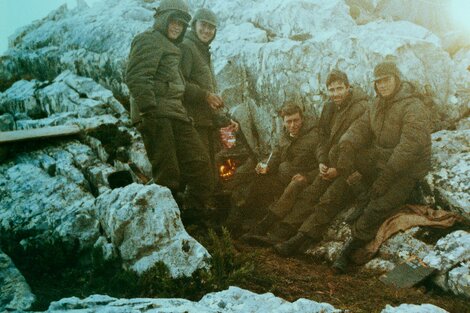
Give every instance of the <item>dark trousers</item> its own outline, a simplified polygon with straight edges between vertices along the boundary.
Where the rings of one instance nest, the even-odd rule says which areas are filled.
[[[352,236],[355,238],[366,241],[372,240],[375,236],[379,228],[385,220],[394,214],[407,200],[415,186],[418,179],[404,176],[402,177],[398,177],[390,186],[385,194],[369,201],[361,216],[355,222],[352,227]]]
[[[321,238],[335,216],[348,206],[353,199],[353,196],[350,187],[343,177],[338,177],[330,183],[326,190],[321,196],[318,203],[313,206],[312,212],[302,224],[299,229],[299,232],[306,234],[310,237],[316,239],[321,239]]]
[[[142,135],[148,158],[152,166],[152,175],[155,183],[167,187],[172,191],[176,191],[182,186],[187,185],[186,190],[188,197],[192,201],[197,201],[201,204],[207,201],[212,191],[212,185],[211,172],[209,166],[209,158],[205,150],[197,132],[190,122],[175,119],[158,117],[147,115],[142,118],[142,122],[136,126]]]
[[[209,158],[210,173],[212,180],[212,184],[215,188],[219,182],[219,175],[218,168],[216,162],[216,153],[220,150],[220,146],[217,140],[217,131],[213,127],[195,126],[196,130],[198,134],[204,149]]]

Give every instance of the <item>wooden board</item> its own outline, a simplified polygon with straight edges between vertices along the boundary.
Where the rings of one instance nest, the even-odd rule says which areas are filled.
[[[20,141],[25,140],[30,140],[48,138],[52,137],[67,136],[78,134],[81,130],[79,126],[73,125],[69,125],[65,126],[56,126],[33,129],[20,130],[4,132],[0,132],[0,144],[4,143],[8,143]]]

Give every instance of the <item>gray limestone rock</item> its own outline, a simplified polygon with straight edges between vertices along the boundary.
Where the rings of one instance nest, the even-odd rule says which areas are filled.
[[[385,309],[380,312],[382,313],[449,313],[449,312],[443,309],[431,304],[423,304],[419,305],[411,304],[403,304],[396,307],[392,307],[391,305],[387,305]]]
[[[430,204],[448,208],[461,214],[468,220],[470,219],[470,199],[468,195],[470,194],[470,129],[465,130],[451,131],[441,131],[433,134],[432,159],[432,169],[426,178],[426,182],[429,187],[430,193],[427,200]]]
[[[229,313],[262,312],[285,313],[291,312],[306,313],[339,313],[344,311],[335,308],[331,305],[326,303],[320,303],[302,298],[292,303],[274,296],[272,293],[258,294],[235,287],[230,287],[229,289],[221,292],[207,294],[198,303],[183,299],[118,299],[107,296],[99,295],[94,295],[82,300],[75,297],[63,299],[52,303],[47,311],[51,313],[56,312],[88,312],[92,311],[97,313],[114,312],[136,312],[146,313],[155,312],[182,313],[186,312],[203,313]]]
[[[31,289],[24,278],[7,255],[0,250],[0,312],[16,312],[30,309],[36,298],[34,294],[32,294]]]

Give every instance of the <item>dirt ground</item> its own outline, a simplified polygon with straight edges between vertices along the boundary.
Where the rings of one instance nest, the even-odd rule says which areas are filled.
[[[300,298],[304,298],[319,302],[326,302],[332,304],[335,308],[349,310],[344,312],[367,313],[381,312],[387,304],[394,306],[406,303],[411,304],[423,304],[427,303],[435,305],[444,309],[451,313],[470,313],[470,301],[445,293],[441,290],[430,288],[431,284],[425,282],[413,288],[405,289],[399,289],[383,284],[379,279],[381,273],[355,268],[350,274],[336,275],[327,264],[316,263],[306,257],[284,258],[277,256],[272,249],[250,246],[237,241],[234,243],[240,253],[254,253],[261,274],[272,277],[272,290],[267,290],[255,282],[250,282],[242,287],[258,293],[271,292],[277,296],[292,302]]]

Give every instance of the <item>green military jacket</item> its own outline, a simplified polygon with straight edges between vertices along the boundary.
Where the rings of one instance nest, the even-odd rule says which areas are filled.
[[[355,120],[362,116],[369,104],[368,103],[369,100],[367,95],[360,87],[356,86],[351,88],[351,91],[347,99],[339,106],[332,101],[326,102],[324,106],[320,117],[319,126],[321,141],[316,151],[317,159],[319,163],[322,163],[330,167],[336,167],[336,165],[339,153],[339,141],[341,137],[349,128]]]
[[[270,172],[274,173],[278,172],[290,179],[294,175],[298,173],[305,175],[311,180],[311,171],[318,169],[318,162],[315,157],[315,151],[320,141],[320,137],[316,121],[312,118],[308,117],[304,117],[303,125],[298,136],[296,137],[291,137],[289,133],[285,131],[283,131],[280,137],[278,146],[274,149],[271,161],[269,163]]]
[[[340,140],[340,158],[338,167],[345,168],[352,156],[348,154],[361,149],[373,149],[377,167],[392,175],[405,175],[418,179],[422,178],[430,169],[431,149],[431,137],[429,113],[427,108],[421,100],[414,87],[409,82],[402,82],[400,88],[391,99],[385,99],[381,97],[377,97],[374,104],[357,120],[353,124]]]
[[[141,114],[146,114],[150,113],[155,116],[173,118],[188,121],[190,120],[186,110],[182,103],[183,95],[189,90],[185,90],[185,81],[180,69],[181,51],[176,45],[177,42],[182,40],[184,33],[174,42],[170,41],[166,35],[169,18],[173,12],[169,11],[160,16],[156,21],[154,27],[136,36],[133,41],[131,46],[126,73],[126,82],[130,92],[132,105]]]
[[[199,92],[197,93],[186,94],[183,102],[189,114],[193,119],[196,126],[210,127],[213,126],[225,126],[229,122],[224,114],[216,112],[208,105],[205,97],[198,96],[202,93],[205,95],[216,92],[217,85],[211,60],[210,47],[210,43],[204,43],[200,41],[194,30],[190,30],[186,35],[180,46],[182,53],[181,68],[188,86]]]

